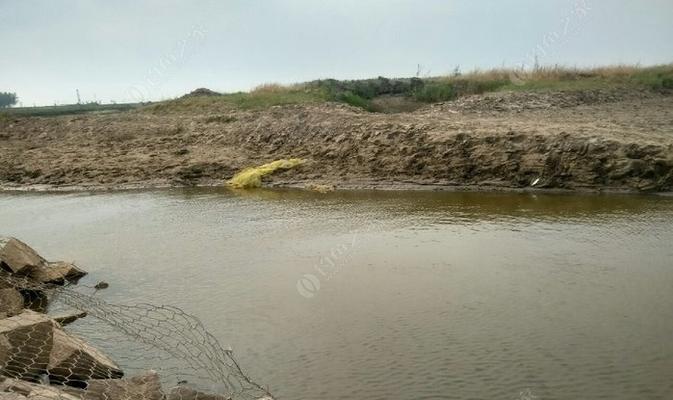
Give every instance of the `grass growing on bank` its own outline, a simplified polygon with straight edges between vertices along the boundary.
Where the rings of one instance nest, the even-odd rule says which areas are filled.
[[[391,79],[383,77],[359,80],[342,80],[326,79],[291,85],[268,84],[257,87],[253,91],[202,97],[186,97],[173,101],[151,106],[156,111],[174,111],[195,108],[205,109],[225,104],[240,109],[262,109],[277,105],[321,103],[327,101],[341,102],[369,111],[386,112],[393,108],[413,110],[415,105],[453,100],[462,96],[497,91],[587,90],[621,87],[656,91],[673,90],[673,64],[650,67],[628,66],[624,65],[584,69],[561,67],[539,67],[532,70],[496,69],[425,78],[401,78]],[[390,106],[390,99],[396,99],[395,106]]]
[[[617,87],[628,87],[659,91],[673,89],[673,64],[645,68],[625,65],[595,68],[591,69],[573,69],[558,67],[542,67],[527,73],[510,73],[511,82],[502,88],[506,90],[586,90]]]
[[[538,91],[607,89],[618,87],[657,91],[673,91],[673,64],[645,67],[623,65],[583,69],[556,66],[535,68],[531,70],[497,69],[464,73],[456,72],[449,76],[402,78],[391,79],[382,77],[372,79],[352,80],[323,79],[294,85],[264,84],[248,92],[221,94],[202,89],[178,99],[151,104],[142,108],[145,112],[161,113],[217,113],[224,107],[245,110],[265,109],[274,106],[298,104],[317,104],[329,101],[344,103],[372,112],[392,112],[411,111],[425,104],[452,100],[463,96],[498,91]],[[45,116],[100,112],[124,111],[139,108],[140,104],[125,104],[109,105],[87,104],[65,106],[13,108],[0,112],[8,115]]]
[[[329,100],[323,91],[310,89],[302,85],[283,86],[275,84],[266,84],[258,87],[249,92],[243,92],[202,96],[187,95],[177,99],[165,102],[157,103],[147,107],[146,110],[157,113],[201,111],[218,110],[223,106],[227,106],[243,110],[264,109],[274,106],[297,104],[323,103]]]
[[[53,106],[29,107],[16,107],[4,109],[0,109],[0,113],[9,116],[48,116],[71,115],[98,112],[116,112],[132,110],[141,106],[141,104],[137,103],[109,104],[89,103],[85,104],[59,105]]]

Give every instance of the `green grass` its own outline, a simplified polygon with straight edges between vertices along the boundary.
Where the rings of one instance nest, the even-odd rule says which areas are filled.
[[[543,67],[525,71],[506,69],[496,69],[426,78],[401,78],[391,79],[383,77],[358,80],[344,80],[326,79],[291,85],[268,84],[262,85],[249,92],[218,94],[208,91],[208,95],[201,96],[189,95],[173,100],[156,103],[142,107],[143,112],[162,113],[196,113],[217,115],[208,122],[232,122],[220,116],[231,110],[257,110],[271,107],[298,104],[317,104],[331,101],[343,103],[374,112],[396,112],[414,109],[423,104],[452,100],[463,96],[498,91],[545,91],[606,89],[620,87],[657,91],[673,91],[673,64],[653,67],[626,66],[622,65],[587,69],[568,68],[559,66]],[[10,116],[49,116],[99,112],[111,112],[124,111],[140,108],[141,104],[115,104],[109,105],[88,104],[63,106],[11,108],[0,111]]]
[[[51,116],[68,115],[81,114],[95,112],[117,112],[126,111],[140,107],[140,104],[131,103],[119,104],[103,104],[92,103],[88,104],[82,104],[50,106],[34,107],[19,107],[2,109],[0,113],[4,113],[9,116]]]
[[[537,74],[533,72],[528,75],[523,75],[523,81],[514,80],[501,88],[502,90],[525,91],[566,90],[590,90],[622,87],[658,91],[673,89],[673,65],[658,66],[643,68],[635,66],[616,66],[582,70],[578,69],[551,68],[543,69]]]
[[[9,114],[3,111],[0,111],[0,126],[1,126],[10,122],[11,120]]]
[[[654,67],[617,66],[583,69],[559,67],[541,67],[528,71],[521,71],[509,69],[498,69],[426,78],[405,78],[391,79],[382,77],[359,80],[337,80],[331,79],[319,80],[288,86],[273,84],[263,85],[248,93],[235,93],[212,97],[179,99],[173,105],[165,104],[166,109],[201,107],[205,109],[219,104],[241,109],[262,109],[278,105],[316,103],[332,101],[348,104],[368,111],[389,112],[379,99],[404,97],[407,105],[449,101],[463,96],[498,91],[546,91],[607,89],[621,87],[658,91],[673,90],[673,64]]]
[[[351,105],[352,106],[361,108],[366,110],[371,111],[372,107],[370,99],[366,99],[359,95],[349,91],[345,91],[347,92],[337,94],[333,98],[333,100]]]
[[[242,92],[212,96],[188,96],[177,99],[148,106],[144,110],[155,113],[185,112],[215,112],[220,111],[224,108],[231,108],[245,110],[265,109],[274,106],[298,104],[323,103],[328,100],[326,94],[321,90],[299,86],[287,87],[275,85],[267,85],[248,92]]]
[[[240,109],[257,109],[275,106],[296,104],[317,103],[323,102],[327,99],[321,91],[306,89],[291,89],[273,91],[259,90],[248,93],[237,93],[222,96],[222,100]]]
[[[631,82],[645,86],[655,90],[668,90],[673,89],[673,66],[661,66],[659,67],[650,68],[637,71],[630,77]]]
[[[477,71],[457,76],[424,79],[424,85],[412,94],[417,100],[425,102],[433,102],[451,100],[462,96],[497,91],[558,91],[607,89],[621,87],[659,91],[673,89],[673,65],[658,66],[643,68],[632,66],[617,66],[588,69],[580,69],[557,67],[542,67],[532,71],[523,71],[500,69],[485,71]]]

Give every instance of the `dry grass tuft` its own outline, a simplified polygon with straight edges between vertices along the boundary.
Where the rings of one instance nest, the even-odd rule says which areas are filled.
[[[147,108],[152,111],[160,113],[173,112],[196,112],[222,115],[232,109],[262,109],[281,105],[318,103],[333,101],[349,104],[369,111],[382,112],[401,112],[413,110],[423,104],[451,100],[463,96],[504,90],[521,91],[579,90],[608,89],[618,87],[629,87],[640,90],[669,91],[673,88],[673,64],[650,67],[642,67],[638,65],[619,65],[590,68],[578,68],[559,66],[541,66],[531,69],[514,69],[500,68],[485,70],[475,70],[465,73],[455,72],[451,75],[423,78],[412,78],[390,79],[382,77],[371,79],[338,81],[332,78],[299,84],[287,85],[276,83],[265,83],[246,93],[242,92],[213,96],[198,96],[160,103]]]
[[[642,67],[638,65],[618,65],[589,68],[583,68],[567,67],[558,65],[548,66],[541,66],[531,69],[513,69],[501,68],[486,70],[474,70],[464,74],[439,77],[441,80],[451,80],[493,81],[518,79],[528,81],[543,81],[547,82],[554,81],[569,81],[587,79],[601,79],[606,81],[606,83],[618,81],[625,82],[632,78],[636,78],[639,76],[651,74],[670,74],[673,69],[673,64],[664,65],[649,67]]]
[[[265,83],[260,85],[259,85],[254,88],[249,93],[253,95],[256,94],[261,94],[276,93],[288,91],[289,87],[276,83]]]

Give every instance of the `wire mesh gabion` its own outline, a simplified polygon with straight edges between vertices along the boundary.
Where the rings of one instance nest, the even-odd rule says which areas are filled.
[[[10,310],[0,314],[0,399],[65,399],[106,400],[155,399],[177,400],[272,399],[271,394],[245,374],[231,351],[222,347],[197,318],[176,307],[146,304],[124,305],[107,303],[93,293],[85,293],[82,286],[43,283],[0,269],[0,310]],[[44,312],[50,309],[64,310],[75,317],[52,318]],[[120,360],[120,365],[106,354],[112,354]],[[76,323],[63,327],[75,318]],[[18,303],[13,308],[11,302]]]

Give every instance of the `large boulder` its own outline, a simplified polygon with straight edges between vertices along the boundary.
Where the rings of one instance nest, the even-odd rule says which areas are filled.
[[[36,268],[31,271],[29,275],[34,281],[47,284],[64,284],[67,282],[76,282],[81,278],[87,274],[73,263],[59,261],[57,262],[50,262],[45,265]]]
[[[78,312],[73,312],[52,317],[53,320],[63,326],[69,325],[77,320],[85,317],[88,315],[87,312],[77,311]]]
[[[49,303],[49,294],[45,291],[32,288],[18,288],[24,299],[25,308],[34,311],[42,313],[46,313],[48,309]]]
[[[13,288],[0,288],[0,319],[13,316],[20,314],[23,310],[24,306],[24,299],[20,292]]]
[[[24,380],[37,381],[48,375],[51,382],[84,387],[87,380],[96,379],[121,378],[123,374],[119,367],[108,357],[82,340],[63,331],[57,323],[45,315],[25,309],[21,314],[0,320],[0,375]]]
[[[139,399],[146,400],[163,400],[164,398],[158,373],[154,371],[149,371],[142,375],[124,379],[102,380],[92,380],[88,382],[88,385],[82,396],[83,400],[135,400]]]
[[[45,373],[50,360],[50,353],[52,349],[54,332],[56,324],[46,316],[26,309],[19,315],[0,320],[0,375],[13,378],[37,381]]]
[[[53,330],[53,343],[47,367],[47,371],[51,382],[67,384],[71,386],[82,387],[86,386],[86,382],[95,379],[106,379],[121,378],[123,373],[116,363],[103,353],[82,340],[63,331],[56,326]]]
[[[47,266],[47,261],[43,258],[28,245],[15,238],[0,236],[0,268],[17,275],[29,275],[34,269]]]
[[[67,282],[76,282],[82,277],[86,275],[85,272],[72,263],[64,262],[60,261],[56,262],[48,262],[29,246],[16,238],[0,236],[0,269],[16,276],[25,276],[38,283],[53,284],[64,284]]]

